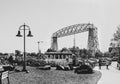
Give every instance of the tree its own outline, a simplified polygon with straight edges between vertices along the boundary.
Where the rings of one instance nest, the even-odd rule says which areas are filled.
[[[78,56],[79,54],[79,47],[71,47],[73,48],[69,48],[69,49],[74,55]]]
[[[15,56],[19,56],[21,53],[21,51],[17,50],[15,50]]]
[[[65,47],[61,49],[61,52],[70,52],[70,50]]]
[[[103,53],[101,52],[96,52],[95,55],[96,58],[102,57],[103,55]]]
[[[104,52],[104,56],[106,57],[110,57],[110,55],[111,57],[110,52]]]
[[[119,49],[120,48],[120,25],[117,28],[116,32],[113,34],[113,39],[110,40],[115,42],[115,45],[114,48],[116,48],[117,50],[114,49],[114,53],[112,48],[112,53],[111,53],[114,57],[115,55],[120,55],[120,49]],[[116,51],[118,51],[116,52]],[[112,44],[112,43],[111,44]],[[119,58],[120,58],[120,57]],[[120,60],[119,60],[120,61]]]
[[[33,51],[30,55],[34,57],[36,57],[38,55],[34,52]]]
[[[120,47],[120,24],[117,28],[117,30],[113,35],[113,39],[112,37],[111,41],[115,41],[117,43],[115,43],[111,42],[110,44],[111,46],[115,46],[116,45],[114,44],[118,44],[116,46],[118,47]]]
[[[56,51],[50,48],[46,51],[49,52],[56,52]]]
[[[11,62],[9,63],[13,65],[13,57],[11,55],[8,59],[8,61]]]
[[[0,51],[0,55],[3,55],[2,51],[1,53]]]

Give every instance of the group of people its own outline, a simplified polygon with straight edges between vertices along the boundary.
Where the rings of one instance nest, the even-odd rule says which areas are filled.
[[[109,69],[109,64],[110,64],[109,60],[105,60],[106,69],[110,70]],[[99,65],[99,69],[101,69],[102,63],[102,59],[99,59],[99,63],[98,61]]]

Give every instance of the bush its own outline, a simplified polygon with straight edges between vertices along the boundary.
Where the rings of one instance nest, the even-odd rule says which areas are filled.
[[[53,61],[52,61],[48,63],[46,63],[52,67],[56,67],[57,65],[57,63]]]
[[[17,59],[15,59],[14,63],[16,63],[18,65],[23,65],[23,60]]]
[[[16,68],[14,66],[3,66],[4,71],[12,71]]]
[[[35,66],[33,67],[41,66],[45,66],[46,64],[47,63],[43,60],[33,59],[32,58],[27,60],[27,65],[30,66]]]
[[[87,65],[82,65],[78,67],[77,67],[74,72],[78,74],[89,74],[93,73],[93,70],[91,66]]]

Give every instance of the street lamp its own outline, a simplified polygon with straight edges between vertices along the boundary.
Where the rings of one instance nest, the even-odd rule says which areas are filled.
[[[26,35],[25,33],[27,33],[24,31],[28,30],[29,31],[27,37],[33,37],[32,33],[31,35],[30,27],[24,23],[24,24],[19,27],[18,34],[15,36],[19,37],[23,37],[22,36],[20,32],[20,30],[23,30],[23,34],[24,42],[24,53],[23,51],[24,57],[24,62],[22,71],[25,71],[27,74],[28,72],[26,69],[26,45],[25,47],[26,37],[25,39]]]
[[[43,43],[43,41],[39,41],[37,42],[38,44],[38,52],[40,55],[41,51],[39,45],[41,43]]]

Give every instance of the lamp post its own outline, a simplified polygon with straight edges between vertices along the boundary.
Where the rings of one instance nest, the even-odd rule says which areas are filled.
[[[24,31],[28,30],[29,31],[27,37],[33,37],[32,33],[31,35],[30,27],[24,23],[24,24],[19,27],[18,34],[15,36],[20,37],[22,37],[21,33],[20,35],[20,30],[23,30],[23,36],[24,40],[23,38],[24,42],[24,53],[23,51],[24,57],[24,62],[22,71],[25,71],[27,74],[28,72],[26,69],[26,32]]]
[[[42,43],[43,43],[43,41],[39,41],[37,42],[38,44],[38,51],[39,55],[41,52],[39,44]]]

